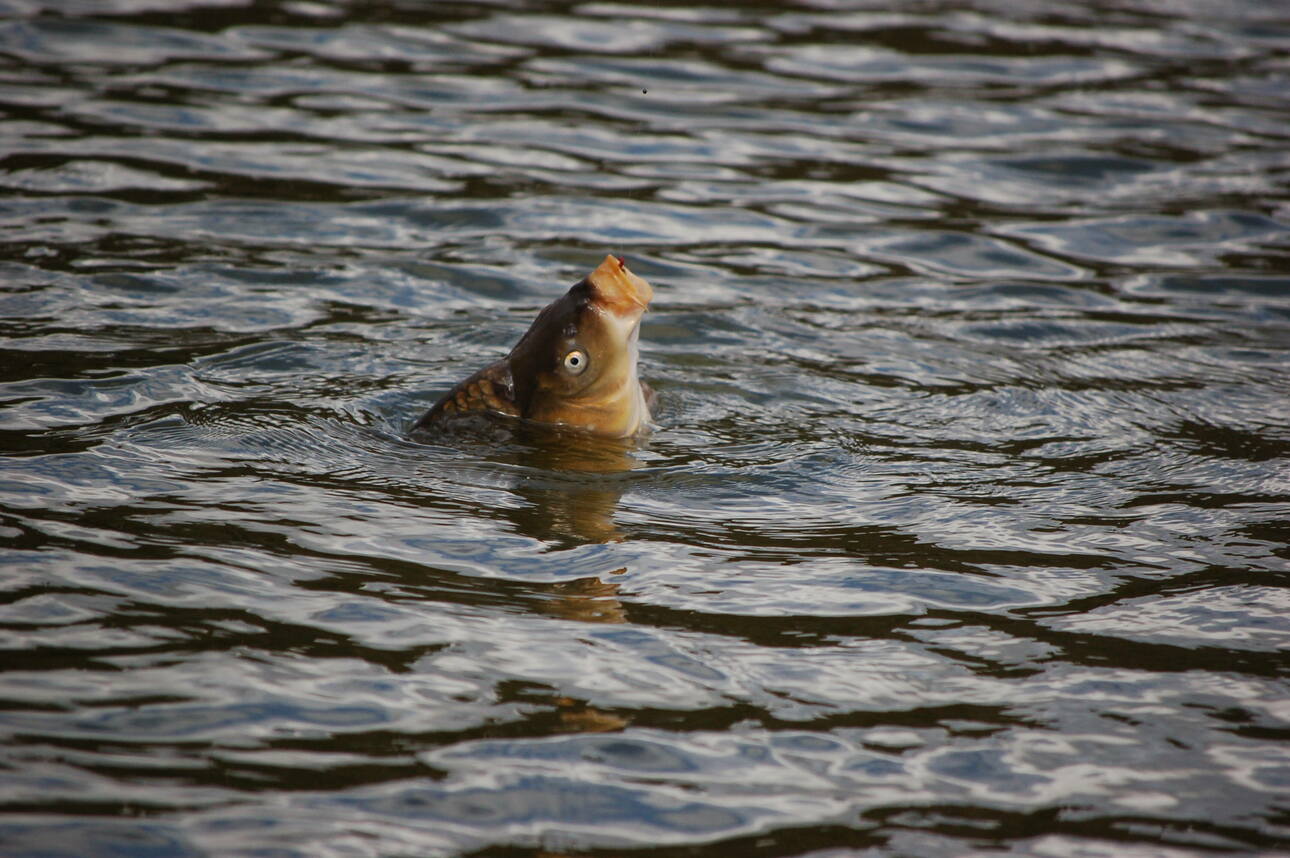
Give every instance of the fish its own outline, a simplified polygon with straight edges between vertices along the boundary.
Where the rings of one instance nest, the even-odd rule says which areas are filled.
[[[622,258],[610,254],[598,267],[543,309],[507,356],[469,376],[443,395],[412,427],[411,434],[424,434],[437,428],[446,428],[464,418],[498,418],[574,430],[606,438],[630,438],[648,429],[656,394],[638,376],[640,321],[654,295],[650,283],[629,270]]]

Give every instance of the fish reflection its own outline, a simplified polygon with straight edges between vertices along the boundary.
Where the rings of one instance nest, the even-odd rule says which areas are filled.
[[[551,597],[543,607],[545,612],[560,618],[594,623],[621,624],[627,621],[625,609],[618,598],[619,586],[617,582],[604,580],[595,576],[557,583],[551,587]],[[626,572],[625,566],[608,574],[618,575]]]
[[[629,719],[597,709],[573,698],[559,698],[557,702],[560,725],[560,732],[571,733],[592,733],[615,732],[623,729],[631,723]]]
[[[621,541],[625,537],[613,519],[621,496],[629,484],[629,472],[639,464],[632,454],[637,446],[630,440],[586,437],[571,439],[567,435],[529,427],[521,433],[526,443],[515,450],[515,463],[524,466],[523,475],[512,490],[528,504],[506,511],[517,531],[561,548],[579,544]]]

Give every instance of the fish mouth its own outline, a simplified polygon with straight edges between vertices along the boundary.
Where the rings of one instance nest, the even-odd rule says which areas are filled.
[[[648,282],[628,269],[624,260],[611,254],[586,278],[591,288],[592,300],[598,306],[618,316],[639,318],[653,298],[653,289]]]

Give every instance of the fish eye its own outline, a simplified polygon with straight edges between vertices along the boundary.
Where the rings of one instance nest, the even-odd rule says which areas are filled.
[[[574,349],[565,354],[563,360],[563,366],[565,370],[572,374],[576,375],[580,374],[585,370],[588,363],[588,358],[585,352],[580,349]]]

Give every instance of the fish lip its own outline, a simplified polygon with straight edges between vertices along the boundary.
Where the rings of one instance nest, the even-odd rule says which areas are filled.
[[[645,280],[629,270],[622,258],[611,254],[606,256],[600,265],[586,278],[590,287],[592,300],[595,305],[621,317],[642,313],[647,310],[654,293],[652,286]]]

